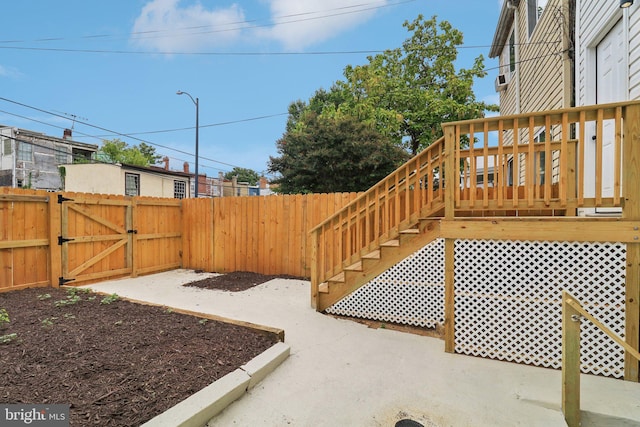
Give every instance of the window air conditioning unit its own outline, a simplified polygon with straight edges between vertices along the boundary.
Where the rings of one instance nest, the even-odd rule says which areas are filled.
[[[508,86],[508,80],[506,75],[505,74],[501,74],[499,75],[498,75],[495,81],[495,88],[496,92],[498,92],[506,90]]]

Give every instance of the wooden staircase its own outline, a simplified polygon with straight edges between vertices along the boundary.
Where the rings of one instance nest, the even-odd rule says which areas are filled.
[[[347,266],[339,273],[318,285],[317,304],[317,309],[322,312],[335,303],[386,271],[391,267],[409,256],[440,236],[440,218],[422,218],[412,227],[399,231],[397,238],[390,239],[380,244],[379,248],[366,253],[357,261]]]

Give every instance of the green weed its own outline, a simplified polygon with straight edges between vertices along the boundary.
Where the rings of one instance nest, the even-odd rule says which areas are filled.
[[[116,294],[114,293],[103,298],[100,303],[103,304],[110,304],[114,302],[119,300],[121,298]]]
[[[0,344],[6,344],[11,342],[17,339],[18,336],[17,333],[10,333],[12,334],[1,335],[0,338]]]

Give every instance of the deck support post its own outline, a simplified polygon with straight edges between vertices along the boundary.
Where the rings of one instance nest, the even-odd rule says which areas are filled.
[[[622,180],[623,196],[623,218],[629,220],[640,220],[640,105],[634,104],[625,107],[623,136],[624,134],[623,155],[624,163]],[[626,299],[625,309],[626,317],[625,332],[626,342],[635,350],[640,350],[640,332],[639,328],[640,318],[640,242],[627,244],[627,258],[625,291]],[[639,382],[639,363],[629,352],[625,352],[625,380]]]
[[[455,239],[445,238],[445,290],[444,313],[445,324],[444,325],[445,351],[449,353],[455,353],[455,258],[454,253]],[[445,144],[444,156],[445,180],[445,221],[455,221],[455,191],[458,191],[456,167],[460,166],[455,164],[455,150],[458,143],[455,132],[455,126],[444,126]]]
[[[318,301],[319,282],[318,271],[318,232],[314,231],[310,232],[311,244],[311,254],[310,258],[311,270],[311,307],[317,310],[319,306]]]

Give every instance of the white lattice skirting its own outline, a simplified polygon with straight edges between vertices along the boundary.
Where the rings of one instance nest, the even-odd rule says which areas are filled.
[[[584,308],[620,336],[624,337],[625,277],[626,245],[617,243],[590,243],[457,240],[455,244],[455,350],[459,353],[548,367],[561,368],[561,290],[566,289],[582,302]],[[444,241],[439,238],[328,309],[329,313],[428,327],[443,323],[444,281]],[[624,351],[587,321],[582,323],[582,372],[622,378]]]

